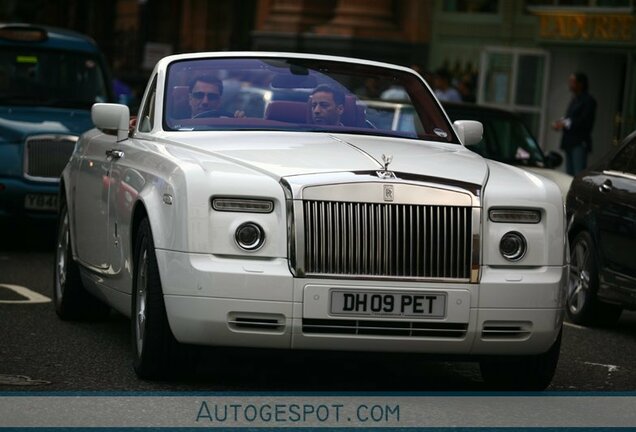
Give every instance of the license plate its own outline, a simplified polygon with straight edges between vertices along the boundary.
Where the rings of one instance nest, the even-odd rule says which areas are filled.
[[[26,210],[34,210],[53,211],[57,210],[58,206],[58,195],[54,194],[27,194],[25,197],[25,201],[24,205]]]
[[[446,310],[446,294],[438,293],[373,292],[331,290],[330,314],[337,315],[395,316],[412,317],[444,317]]]

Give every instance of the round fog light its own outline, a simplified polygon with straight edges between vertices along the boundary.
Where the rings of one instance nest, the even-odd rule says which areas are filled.
[[[251,222],[247,222],[240,225],[235,232],[235,239],[237,243],[242,249],[252,251],[261,247],[264,241],[265,237],[263,229],[258,224]]]
[[[504,258],[510,261],[517,261],[521,259],[525,255],[527,248],[527,244],[525,239],[523,235],[517,232],[507,232],[502,238],[499,246],[500,252]]]

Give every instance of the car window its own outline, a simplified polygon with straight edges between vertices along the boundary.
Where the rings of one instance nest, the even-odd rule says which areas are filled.
[[[58,50],[48,50],[29,47],[17,47],[3,46],[0,52],[0,102],[4,104],[27,106],[46,106],[62,108],[74,108],[89,109],[95,102],[105,102],[109,99],[105,72],[95,57],[91,54]]]
[[[610,164],[610,170],[620,172],[628,172],[636,175],[636,139],[634,139],[628,143],[615,155]]]
[[[430,91],[417,75],[406,71],[363,64],[313,59],[259,58],[205,58],[193,60],[172,62],[167,69],[163,125],[167,131],[231,130],[280,130],[318,132],[342,132],[369,135],[385,135],[460,144],[456,135]],[[373,80],[381,91],[373,94],[366,90],[366,82]],[[324,97],[325,87],[330,98],[327,105],[319,105],[318,100]],[[334,103],[339,114],[333,116]],[[329,112],[322,117],[321,110]]]
[[[543,163],[543,156],[536,142],[528,130],[522,122],[512,118],[497,118],[490,120],[496,136],[498,155],[502,161],[513,164],[532,165],[539,163]]]

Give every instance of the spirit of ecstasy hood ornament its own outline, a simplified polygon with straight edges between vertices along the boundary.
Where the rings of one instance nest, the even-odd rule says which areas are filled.
[[[388,165],[392,162],[393,156],[394,155],[389,155],[383,154],[382,157],[382,159],[384,163],[384,171],[388,171]]]
[[[384,164],[384,168],[383,171],[377,171],[377,174],[379,178],[384,179],[388,179],[395,178],[395,177],[394,173],[388,170],[388,165],[392,162],[393,156],[393,155],[382,154],[382,160]]]

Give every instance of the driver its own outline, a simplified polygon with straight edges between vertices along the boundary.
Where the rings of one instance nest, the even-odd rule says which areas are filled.
[[[189,85],[190,94],[189,95],[189,102],[191,110],[191,118],[202,117],[245,117],[244,111],[237,111],[233,114],[220,109],[221,102],[221,98],[223,91],[223,82],[219,79],[215,77],[207,75],[201,75],[192,79]]]

